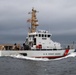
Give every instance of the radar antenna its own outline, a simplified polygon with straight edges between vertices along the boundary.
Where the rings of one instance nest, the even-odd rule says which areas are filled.
[[[27,21],[31,23],[31,28],[29,28],[29,32],[31,33],[36,32],[37,27],[38,25],[38,21],[36,17],[36,13],[39,11],[37,11],[33,8],[32,7],[32,12],[27,13],[30,14],[31,14],[31,19],[27,19],[29,20]]]

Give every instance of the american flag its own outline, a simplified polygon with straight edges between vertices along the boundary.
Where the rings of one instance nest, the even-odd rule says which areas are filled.
[[[31,19],[29,19],[26,21],[31,23]]]

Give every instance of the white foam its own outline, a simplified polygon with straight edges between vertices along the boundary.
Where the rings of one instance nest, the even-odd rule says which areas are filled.
[[[33,58],[25,56],[19,55],[11,55],[11,57],[23,59],[33,60],[40,61],[48,61],[50,59],[46,58]]]
[[[11,55],[11,57],[23,59],[33,60],[38,61],[46,61],[59,60],[64,59],[70,57],[75,57],[76,56],[76,52],[75,52],[73,53],[72,53],[64,57],[59,58],[55,59],[42,58],[33,58],[25,56],[19,55]]]

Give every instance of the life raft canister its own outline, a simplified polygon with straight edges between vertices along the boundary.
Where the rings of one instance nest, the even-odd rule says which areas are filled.
[[[36,45],[37,50],[38,49],[42,49],[42,45],[41,44],[37,44],[39,45]]]

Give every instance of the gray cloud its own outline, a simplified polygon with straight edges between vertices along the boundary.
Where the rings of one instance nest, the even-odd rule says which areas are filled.
[[[28,28],[30,24],[26,22],[29,17],[30,19],[30,15],[28,15],[28,12],[31,11],[32,7],[34,7],[40,12],[37,15],[39,21],[39,25],[41,26],[37,27],[40,29],[44,29],[48,30],[48,28],[50,32],[56,35],[64,35],[62,34],[72,35],[72,34],[76,35],[76,20],[75,22],[76,18],[76,0],[0,0],[0,34],[2,37],[1,39],[0,40],[5,39],[4,37],[6,36],[7,37],[6,35],[10,36],[11,39],[11,36],[17,38],[17,36],[20,37],[18,36],[22,37],[26,35],[28,31]],[[9,40],[9,37],[8,38]]]

